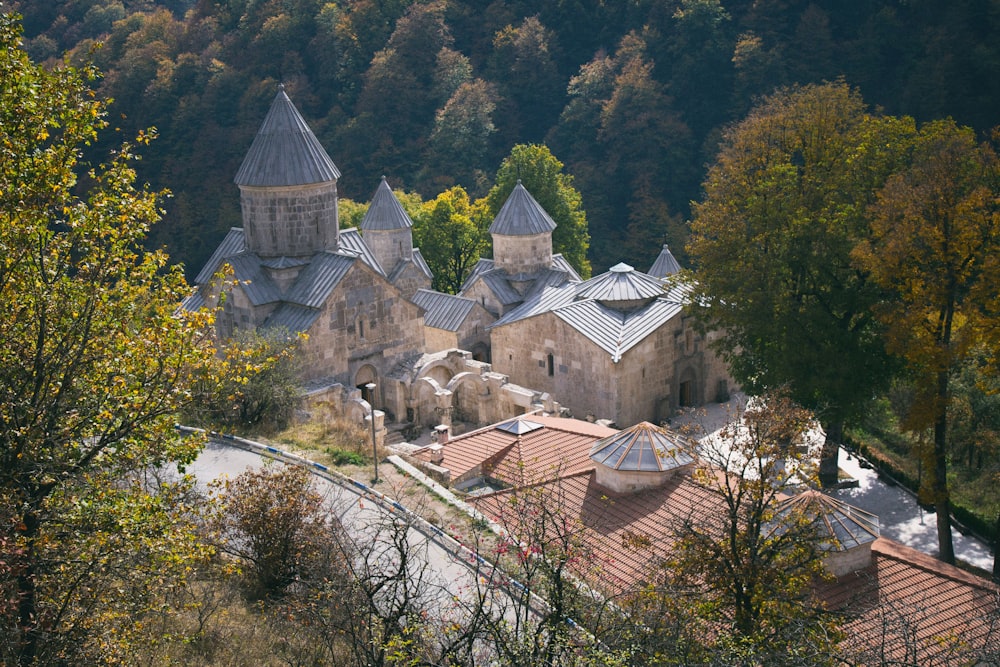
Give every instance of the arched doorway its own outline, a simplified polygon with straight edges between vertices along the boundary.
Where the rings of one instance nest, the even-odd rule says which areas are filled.
[[[363,400],[367,402],[374,408],[378,401],[379,389],[377,381],[377,371],[372,365],[365,365],[360,368],[355,377],[355,387],[361,391]],[[375,384],[374,389],[369,389],[367,385]]]
[[[697,375],[693,368],[687,367],[680,373],[678,388],[678,407],[693,407],[701,404],[697,379]]]

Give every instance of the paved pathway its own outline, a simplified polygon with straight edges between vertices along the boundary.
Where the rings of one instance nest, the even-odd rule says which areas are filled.
[[[923,552],[936,557],[938,553],[935,513],[922,511],[911,493],[902,487],[888,484],[881,480],[874,469],[863,467],[858,457],[841,449],[839,461],[840,469],[859,481],[857,488],[828,491],[831,495],[859,508],[879,516],[881,534]],[[700,439],[718,431],[735,414],[731,404],[712,404],[690,412],[672,422],[676,428],[691,424],[704,432],[701,434],[691,434]],[[953,528],[953,541],[956,558],[988,572],[992,571],[993,557],[989,547],[974,537],[963,535]],[[733,401],[746,400],[741,396],[736,396]]]
[[[882,535],[893,539],[930,555],[937,556],[938,551],[935,513],[923,511],[912,494],[901,486],[891,486],[880,479],[874,469],[862,467],[859,458],[841,449],[839,463],[842,470],[859,482],[858,488],[834,490],[830,494],[848,503],[879,516]],[[953,542],[956,558],[988,572],[992,571],[993,559],[990,549],[974,537],[963,535],[953,528]]]

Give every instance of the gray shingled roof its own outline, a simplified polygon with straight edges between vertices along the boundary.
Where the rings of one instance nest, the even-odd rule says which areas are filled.
[[[642,309],[624,316],[620,312],[606,307],[595,301],[578,301],[554,311],[554,314],[572,326],[589,339],[610,354],[614,363],[619,362],[624,354],[661,326],[681,312],[682,306],[663,299],[658,299]]]
[[[363,231],[382,231],[404,229],[412,227],[412,221],[405,211],[383,176],[381,182],[377,188],[371,200],[369,207],[362,220],[360,226]]]
[[[256,306],[281,301],[281,292],[268,275],[263,269],[259,258],[256,254],[245,252],[224,258],[233,267],[233,277],[240,285],[250,302]]]
[[[664,289],[661,281],[651,276],[635,271],[630,265],[619,263],[606,272],[582,284],[578,292],[578,298],[583,299],[590,298],[605,302],[630,301],[638,301],[656,298],[664,294]]]
[[[681,435],[666,430],[647,422],[641,422],[636,425],[595,442],[590,451],[589,457],[597,463],[619,471],[666,472],[694,463],[693,445]]]
[[[353,255],[361,258],[364,263],[381,275],[386,276],[385,270],[378,263],[377,259],[356,228],[349,228],[340,230],[339,235],[341,254]]]
[[[228,257],[241,253],[245,250],[245,236],[243,228],[231,228],[220,244],[213,253],[195,279],[195,285],[203,285],[209,282]]]
[[[199,290],[182,299],[181,307],[184,309],[191,312],[197,311],[205,305],[205,298],[203,293]]]
[[[424,321],[426,326],[453,332],[458,330],[468,315],[476,304],[475,300],[425,289],[418,289],[410,300],[418,306],[425,310]]]
[[[481,275],[494,269],[495,265],[493,259],[484,258],[480,258],[474,266],[465,280],[460,290],[460,293],[470,288]]]
[[[569,280],[576,282],[581,282],[582,278],[575,269],[561,253],[553,254],[552,268],[559,271],[563,271],[569,274]]]
[[[234,180],[236,184],[245,186],[276,187],[302,185],[334,181],[340,177],[340,172],[285,93],[282,85],[238,171]]]
[[[321,310],[317,308],[312,308],[290,303],[281,303],[263,324],[263,328],[283,328],[294,333],[307,331],[320,315]]]
[[[266,267],[272,269],[287,269],[307,265],[311,260],[306,257],[295,257],[280,256],[274,257],[261,258],[261,264]]]
[[[676,259],[671,252],[666,244],[664,244],[660,253],[648,272],[649,275],[659,278],[665,278],[681,271],[681,267]]]
[[[523,302],[492,325],[491,329],[549,312],[560,318],[610,355],[616,364],[625,353],[682,311],[684,302],[680,297],[687,291],[684,286],[676,286],[669,292],[664,292],[662,283],[646,275],[650,285],[656,285],[658,295],[646,305],[634,311],[626,313],[611,307],[591,296],[581,296],[581,292],[603,293],[594,289],[594,280],[583,283],[565,283],[559,286],[547,286],[529,293]],[[483,274],[484,279],[491,274]]]
[[[357,258],[341,254],[324,252],[315,255],[309,265],[301,271],[293,284],[288,290],[284,301],[312,308],[321,308],[329,295],[354,264]]]
[[[550,232],[555,229],[556,224],[548,214],[518,180],[518,182],[489,228],[488,233],[509,236],[535,235]]]
[[[433,279],[432,271],[418,248],[413,248],[413,261],[429,279]]]

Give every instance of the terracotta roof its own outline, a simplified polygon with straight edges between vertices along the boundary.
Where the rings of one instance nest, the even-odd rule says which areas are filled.
[[[709,491],[685,475],[678,475],[659,487],[634,494],[618,495],[597,484],[593,471],[584,470],[534,487],[544,497],[560,504],[566,517],[579,522],[580,534],[593,561],[587,566],[599,565],[599,571],[584,574],[599,577],[601,588],[606,592],[625,590],[649,577],[651,557],[650,548],[637,546],[637,542],[655,546],[654,552],[663,555],[670,544],[671,528],[677,519],[691,514],[702,515],[716,511],[717,501]],[[512,489],[477,497],[470,500],[479,510],[496,519],[514,533],[520,519],[509,512],[517,505],[509,501],[519,492]]]
[[[876,518],[813,490],[787,501],[785,506],[802,505],[822,513],[828,530],[844,547],[871,544],[871,563],[862,569],[830,581],[817,582],[816,594],[829,608],[843,615],[844,653],[859,657],[859,664],[996,664],[1000,653],[1000,589],[992,583],[888,539],[876,537]],[[518,539],[536,531],[522,522],[537,521],[537,513],[525,513],[522,503],[510,502],[520,493],[561,509],[562,531],[569,524],[582,540],[588,556],[580,560],[579,574],[608,593],[624,591],[649,578],[649,564],[668,554],[674,533],[672,527],[688,517],[704,517],[707,522],[719,515],[719,497],[688,475],[675,475],[663,486],[629,494],[616,494],[597,484],[594,472],[581,463],[579,453],[569,450],[560,468],[550,455],[544,458],[525,457],[532,433],[549,432],[549,428],[512,435],[492,427],[468,435],[458,449],[467,448],[466,456],[475,459],[474,443],[491,442],[499,463],[518,460],[525,486],[471,498],[470,503],[499,522]],[[586,437],[564,443],[563,451],[585,445]],[[544,474],[556,469],[559,478]],[[528,421],[545,419],[528,415]]]
[[[340,177],[340,172],[292,103],[281,86],[257,134],[234,179],[236,184],[244,186],[275,187],[302,185],[334,181]]]
[[[495,478],[521,484],[526,477],[535,481],[592,469],[594,465],[587,453],[595,440],[615,433],[614,429],[579,420],[535,415],[529,415],[523,419],[543,426],[536,429],[500,429],[510,421],[454,437],[443,448],[443,462],[438,464],[451,471],[453,481],[460,478],[482,465]],[[416,453],[417,458],[427,461],[430,457],[429,449]]]
[[[528,192],[519,180],[488,229],[489,233],[507,236],[535,235],[545,233],[551,233],[557,225],[550,216]]]
[[[997,587],[985,580],[886,538],[879,538],[872,544],[872,562],[870,566],[820,586],[818,592],[831,608],[840,610],[847,617],[844,626],[847,649],[870,655],[871,662],[898,664],[978,664],[994,664],[1000,654],[1000,612]],[[887,662],[875,653],[884,649]]]

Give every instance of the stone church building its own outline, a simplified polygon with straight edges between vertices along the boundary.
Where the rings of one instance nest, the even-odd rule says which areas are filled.
[[[236,329],[271,329],[308,335],[301,346],[310,409],[363,418],[376,406],[376,424],[385,419],[411,431],[459,421],[482,425],[534,410],[605,420],[624,426],[643,420],[665,421],[676,408],[718,399],[729,390],[729,375],[684,314],[682,288],[664,281],[679,268],[666,246],[648,275],[623,264],[585,282],[561,255],[552,253],[553,220],[519,182],[490,227],[494,258],[479,260],[457,296],[431,291],[432,272],[412,242],[411,221],[383,177],[358,230],[339,228],[337,190],[340,172],[281,88],[234,179],[239,190],[244,227],[231,229],[196,278],[196,291],[184,304],[191,309],[223,303],[216,318],[219,337],[228,338]],[[232,269],[226,280],[217,277],[226,264]]]

